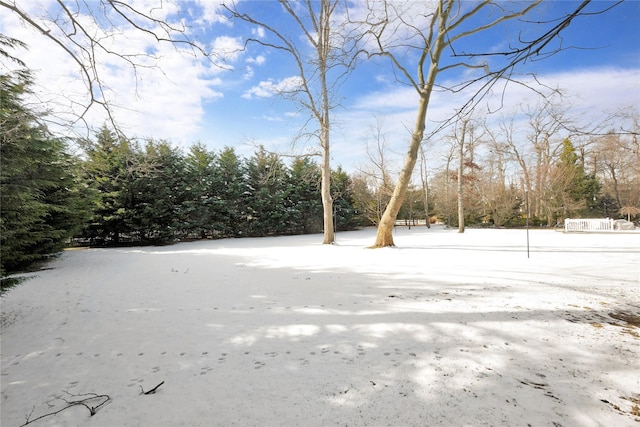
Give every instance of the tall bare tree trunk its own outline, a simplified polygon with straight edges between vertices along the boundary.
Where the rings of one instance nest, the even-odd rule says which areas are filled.
[[[445,194],[445,206],[447,219],[446,222],[446,226],[449,227],[451,226],[451,213],[452,209],[450,197],[451,183],[451,163],[453,159],[454,151],[455,147],[452,145],[450,152],[447,154],[446,163],[445,174],[446,174],[444,190]]]
[[[333,202],[330,190],[330,173],[331,175],[330,162],[329,135],[329,127],[328,123],[324,123],[322,127],[321,134],[322,159],[321,162],[321,196],[323,207],[323,244],[332,244],[335,240],[334,226],[333,209]]]
[[[329,95],[327,85],[327,61],[331,51],[330,38],[330,20],[332,9],[331,3],[327,0],[322,0],[321,5],[317,50],[321,97],[322,103],[320,116],[318,119],[320,126],[320,142],[322,153],[321,178],[321,196],[323,207],[323,244],[332,244],[335,240],[333,209],[333,201],[331,196],[330,175],[331,177],[330,160],[330,110]]]
[[[430,229],[429,206],[428,208],[429,199],[428,176],[428,172],[426,158],[422,145],[420,146],[421,164],[421,179],[423,191],[424,199],[424,207],[426,222],[426,227]]]
[[[466,134],[467,120],[463,120],[462,125],[462,133],[459,141],[458,164],[458,170],[457,195],[458,217],[458,232],[463,234],[465,230],[464,217],[464,188],[463,184],[464,172],[464,149]]]
[[[418,113],[409,149],[406,155],[403,167],[391,198],[384,212],[378,227],[376,240],[372,248],[377,248],[391,246],[395,246],[392,234],[396,219],[405,197],[408,186],[410,182],[413,170],[417,161],[418,151],[424,135],[426,116],[431,89],[426,93],[421,93]]]
[[[613,183],[615,198],[618,205],[619,206],[623,206],[621,202],[618,181],[615,169],[616,168],[612,165],[608,165],[608,166],[611,176]]]

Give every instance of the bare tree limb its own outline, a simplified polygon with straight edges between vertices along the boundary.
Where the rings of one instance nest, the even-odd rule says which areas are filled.
[[[90,416],[94,416],[99,408],[106,404],[111,399],[107,394],[100,395],[93,393],[89,393],[78,395],[71,394],[65,390],[64,392],[68,395],[74,398],[83,397],[81,400],[68,400],[63,398],[59,398],[68,404],[61,409],[45,414],[33,419],[30,419],[34,409],[26,416],[26,422],[19,427],[22,427],[44,418],[58,414],[70,408],[77,406],[82,406],[89,410]],[[89,403],[95,400],[99,401],[98,405],[93,406]]]

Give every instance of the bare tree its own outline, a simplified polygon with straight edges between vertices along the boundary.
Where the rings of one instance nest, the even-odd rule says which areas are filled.
[[[331,113],[335,103],[333,96],[339,84],[353,67],[355,56],[351,51],[354,44],[352,38],[343,36],[343,25],[336,21],[341,0],[301,1],[279,0],[278,5],[283,9],[290,20],[286,20],[279,16],[272,22],[267,22],[264,17],[252,16],[241,11],[239,5],[234,2],[224,6],[234,19],[254,25],[268,33],[268,38],[253,37],[247,39],[247,43],[254,43],[285,52],[294,62],[298,74],[287,89],[279,91],[282,96],[295,100],[301,107],[309,112],[318,129],[311,136],[318,138],[321,160],[321,194],[323,206],[323,225],[324,229],[323,244],[331,244],[335,241],[333,221],[333,202],[330,191],[330,153]]]
[[[603,190],[607,193],[612,194],[619,207],[640,207],[638,204],[640,191],[637,185],[640,168],[637,163],[640,159],[637,153],[637,137],[633,135],[624,135],[613,133],[596,138],[591,155],[604,184]]]
[[[500,119],[494,129],[485,124],[485,129],[491,142],[491,147],[496,155],[505,156],[506,159],[515,163],[520,172],[521,191],[528,192],[530,211],[535,219],[546,217],[549,225],[553,225],[553,218],[566,204],[556,192],[562,187],[559,176],[553,171],[554,163],[558,160],[564,139],[569,138],[582,141],[578,147],[580,161],[585,171],[590,138],[584,128],[574,124],[574,120],[568,113],[568,109],[558,90],[554,90],[535,105],[519,107],[518,111],[508,112]],[[571,203],[571,208],[576,209],[575,204]]]
[[[542,105],[528,110],[524,113],[528,118],[527,134],[526,136],[529,146],[533,151],[533,193],[531,199],[531,210],[535,216],[550,215],[549,206],[558,203],[558,199],[549,188],[556,188],[558,183],[558,177],[551,176],[553,164],[557,159],[562,147],[563,136],[559,134],[563,130],[563,124],[565,120],[563,113],[559,112],[557,104],[546,99]],[[511,146],[515,146],[512,139]],[[551,210],[558,209],[554,206]]]
[[[430,228],[429,200],[429,182],[428,167],[427,160],[424,148],[424,143],[420,147],[420,158],[421,162],[420,173],[422,188],[423,195],[424,199],[424,207],[426,222],[426,227]]]
[[[475,178],[475,171],[479,168],[475,161],[474,156],[475,150],[481,139],[482,135],[478,135],[476,130],[477,128],[475,121],[469,116],[460,119],[460,126],[459,130],[456,124],[452,138],[454,144],[457,148],[458,165],[457,170],[457,196],[458,230],[459,233],[464,233],[465,229],[465,195],[474,188],[467,188],[474,184]],[[468,174],[464,174],[466,170],[470,170]]]
[[[442,184],[444,188],[444,201],[443,205],[447,218],[447,226],[451,226],[451,217],[454,211],[454,205],[456,202],[455,198],[452,194],[452,182],[454,175],[451,169],[451,164],[455,157],[455,144],[451,143],[448,150],[445,154],[445,161],[444,178]]]
[[[514,217],[514,208],[517,202],[517,197],[514,183],[511,179],[507,188],[507,176],[506,172],[509,164],[514,158],[509,149],[509,145],[505,142],[500,140],[497,134],[492,131],[485,121],[484,127],[487,135],[487,142],[489,147],[488,166],[485,173],[484,187],[482,197],[483,204],[486,205],[493,221],[496,226],[501,226]],[[504,122],[500,124],[509,131],[502,136],[513,144],[512,133],[512,126],[506,126]],[[528,183],[528,171],[522,159],[519,160],[517,156],[519,153],[516,148],[516,154],[515,159],[516,163],[522,167],[520,161],[522,160],[524,165],[524,180]],[[524,189],[530,188],[525,184]]]
[[[513,71],[515,67],[533,57],[539,58],[552,55],[562,49],[562,45],[552,44],[591,1],[587,0],[565,14],[545,21],[537,14],[543,2],[509,3],[485,1],[474,3],[461,2],[457,0],[441,0],[436,2],[407,3],[419,9],[410,14],[403,10],[403,4],[387,1],[382,4],[373,1],[369,5],[370,14],[365,20],[369,25],[370,42],[376,47],[368,49],[368,55],[386,57],[391,61],[403,81],[414,88],[419,98],[416,118],[404,163],[394,193],[379,225],[374,247],[393,246],[393,227],[407,190],[416,161],[419,147],[424,137],[428,108],[439,74],[450,70],[464,68],[476,73],[472,79],[447,89],[453,93],[471,90],[471,94],[454,116],[463,116],[469,113],[500,80],[514,81]],[[539,35],[530,38],[518,37],[506,51],[470,53],[465,51],[461,44],[474,37],[478,37],[519,18],[521,26],[536,26]],[[453,58],[462,58],[460,62],[442,61],[442,55],[445,50],[451,53]],[[500,58],[496,65],[476,61],[483,58],[495,60]],[[414,62],[405,62],[404,58],[416,58]]]
[[[375,123],[370,126],[370,138],[367,136],[365,141],[367,158],[367,162],[358,168],[361,176],[368,182],[374,197],[375,203],[368,210],[366,214],[369,220],[378,225],[393,191],[394,186],[391,175],[392,173],[392,165],[388,159],[386,135],[383,133],[384,121],[381,117],[375,117]]]
[[[465,151],[465,140],[468,135],[467,127],[468,128],[469,121],[463,118],[462,123],[461,132],[458,138],[456,134],[456,138],[458,146],[458,157],[457,180],[457,195],[458,217],[458,232],[463,234],[465,230],[464,213],[464,173]]]
[[[623,171],[629,156],[622,147],[623,147],[620,135],[612,134],[598,138],[597,145],[597,154],[593,153],[597,158],[596,165],[602,169],[605,180],[607,184],[607,189],[612,191],[619,207],[623,205],[620,195],[620,174],[625,172]]]

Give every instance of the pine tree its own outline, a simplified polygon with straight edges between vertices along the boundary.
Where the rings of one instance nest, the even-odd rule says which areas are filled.
[[[355,205],[352,181],[348,174],[339,166],[336,170],[332,170],[331,181],[331,192],[333,200],[335,223],[336,230],[341,231],[352,229],[358,225],[359,223],[354,206]]]
[[[211,194],[214,200],[205,207],[212,210],[212,227],[217,237],[243,236],[247,234],[249,230],[248,207],[252,200],[248,182],[246,162],[238,156],[233,148],[225,147],[216,157],[214,163],[213,178],[211,186]]]
[[[135,142],[117,135],[106,127],[102,127],[96,136],[96,141],[85,140],[80,142],[84,149],[87,159],[84,163],[84,176],[88,185],[98,193],[93,210],[93,216],[87,229],[86,236],[98,243],[112,243],[119,244],[124,236],[130,239],[132,234],[131,222],[133,207],[137,204],[136,199],[137,194],[133,187],[136,173],[141,171],[145,172],[149,167],[141,158],[141,154],[138,146]]]
[[[215,198],[213,192],[215,173],[215,164],[218,158],[216,154],[207,150],[203,144],[196,144],[191,147],[185,159],[185,177],[187,184],[185,191],[185,201],[183,205],[183,212],[185,224],[192,235],[204,238],[213,234],[213,224],[215,220],[214,212]]]
[[[262,146],[248,162],[248,190],[251,195],[247,217],[248,233],[255,236],[263,236],[271,234],[282,234],[287,232],[290,211],[286,205],[286,193],[287,171],[279,156],[267,152]]]
[[[38,114],[26,107],[23,98],[28,92],[31,79],[28,71],[5,74],[0,76],[0,228],[0,275],[27,267],[32,263],[43,259],[62,250],[67,240],[85,220],[88,210],[84,201],[91,196],[79,183],[76,177],[78,161],[66,152],[68,146],[60,139],[52,137],[45,126],[38,123]]]
[[[186,207],[189,200],[185,158],[179,149],[171,146],[167,141],[158,142],[148,141],[145,154],[147,164],[152,165],[148,171],[141,170],[133,171],[136,177],[133,184],[136,194],[141,198],[131,207],[134,231],[148,241],[155,243],[166,243],[178,238],[188,235],[190,227],[188,213]]]
[[[295,233],[315,233],[322,232],[323,222],[322,214],[323,216],[320,188],[321,171],[318,165],[307,157],[297,158],[293,161],[291,168],[287,192],[287,197],[290,216],[289,221],[290,232]]]
[[[572,212],[577,213],[588,214],[590,205],[592,207],[600,188],[600,184],[595,175],[587,175],[581,163],[574,147],[569,139],[565,139],[563,142],[558,164],[552,174],[555,193],[558,200],[562,201],[563,212],[565,217],[569,217]]]

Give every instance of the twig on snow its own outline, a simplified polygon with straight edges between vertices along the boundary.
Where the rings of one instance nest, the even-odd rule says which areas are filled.
[[[141,390],[141,394],[147,395],[151,394],[155,394],[158,388],[164,384],[164,381],[163,381],[157,385],[153,388],[145,392],[142,386],[140,386]]]

